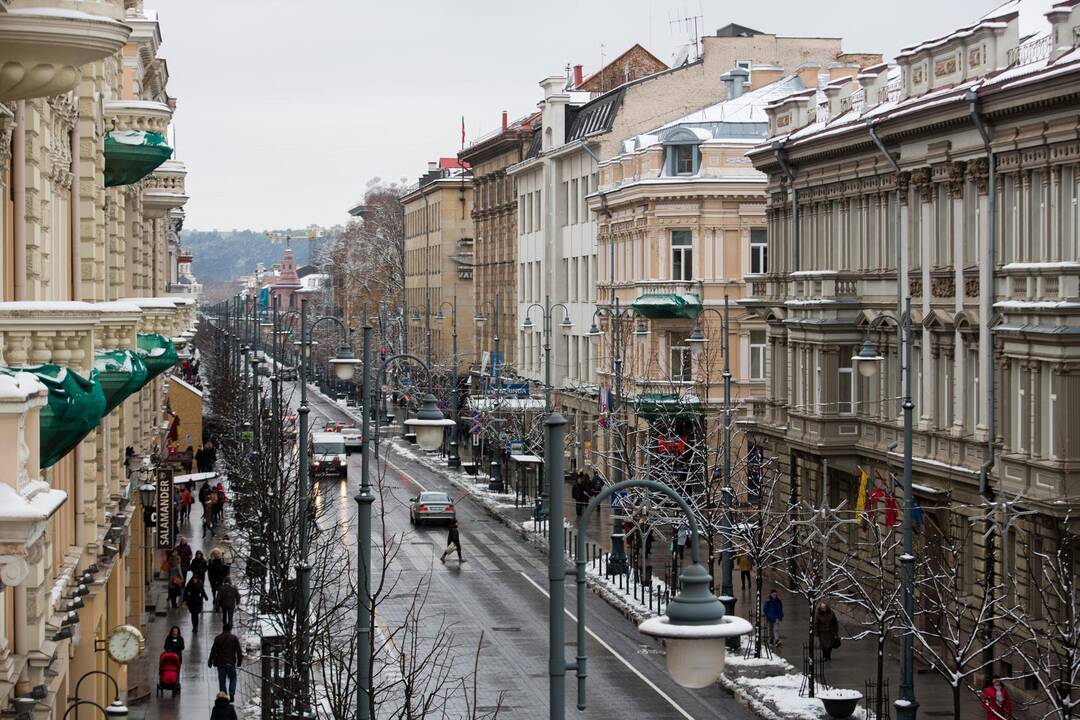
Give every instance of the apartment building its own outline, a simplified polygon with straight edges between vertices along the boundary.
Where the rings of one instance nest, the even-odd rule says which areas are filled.
[[[0,447],[11,449],[0,466],[0,711],[38,718],[62,716],[79,682],[91,670],[107,671],[126,690],[126,668],[95,647],[120,625],[143,626],[147,585],[156,564],[135,490],[146,479],[127,471],[125,447],[144,457],[159,445],[168,401],[166,371],[194,323],[194,296],[169,296],[172,213],[185,204],[183,163],[173,162],[167,136],[176,102],[167,94],[168,66],[158,54],[161,38],[158,20],[137,0],[56,1],[10,0],[0,3],[0,45],[4,50],[0,89]],[[81,696],[107,706],[115,697],[104,676],[95,675],[82,685]]]
[[[424,357],[429,353],[433,365],[449,368],[452,360],[451,306],[456,302],[458,330],[457,343],[459,370],[475,361],[476,349],[472,319],[474,315],[473,218],[473,181],[471,171],[451,156],[429,164],[428,172],[402,196],[405,228],[405,286],[406,312],[410,324],[408,352]],[[440,321],[436,316],[441,308],[444,319]]]
[[[965,580],[974,592],[985,559],[983,499],[1019,499],[1024,509],[1037,511],[1010,525],[994,561],[1009,590],[1038,612],[1038,549],[1075,541],[1075,519],[1080,486],[1074,470],[1080,448],[1080,426],[1069,414],[1080,389],[1080,356],[1072,339],[1080,322],[1080,266],[1077,246],[1080,169],[1075,94],[1080,86],[1080,55],[1073,30],[1080,22],[1077,2],[1046,3],[1034,14],[1011,2],[964,27],[902,50],[894,67],[881,65],[829,84],[821,93],[796,93],[769,106],[769,139],[750,153],[754,166],[769,176],[767,271],[747,275],[749,291],[741,304],[767,323],[768,365],[764,395],[752,404],[752,429],[787,466],[790,491],[818,503],[827,466],[831,502],[854,501],[859,467],[886,476],[902,462],[901,364],[897,331],[908,298],[914,337],[910,370],[915,417],[913,490],[926,519],[917,526],[921,550],[938,554],[949,536],[965,545]],[[867,338],[885,360],[876,378],[863,378],[851,360]]]
[[[523,161],[532,139],[535,113],[511,122],[504,110],[499,130],[477,140],[457,154],[460,162],[470,167],[473,178],[473,281],[476,312],[483,311],[486,321],[475,326],[475,346],[478,352],[494,352],[494,337],[499,337],[503,364],[513,367],[516,357],[516,343],[517,223],[519,208],[513,177],[507,175],[506,168]]]
[[[578,88],[577,77],[553,76],[542,80],[543,98],[533,140],[525,159],[506,170],[515,179],[517,199],[518,326],[522,326],[530,305],[564,304],[572,326],[567,330],[558,327],[563,311],[555,308],[550,372],[560,410],[572,418],[578,433],[578,462],[583,461],[592,442],[586,435],[596,426],[598,395],[602,381],[596,370],[611,367],[611,359],[600,356],[588,333],[597,309],[597,286],[600,276],[597,254],[597,217],[588,200],[600,185],[599,161],[622,153],[624,141],[726,99],[724,77],[735,65],[728,56],[750,51],[747,37],[720,34],[702,38],[702,56],[679,66],[625,83],[598,96]],[[817,82],[819,76],[857,65],[841,51],[839,39],[808,38],[802,47],[798,71]],[[538,309],[532,310],[532,329],[518,331],[516,367],[521,376],[543,382],[543,326]],[[788,38],[772,43],[762,57],[744,56],[755,68],[742,87],[751,90],[779,79],[783,72],[777,52],[798,46],[799,38]]]

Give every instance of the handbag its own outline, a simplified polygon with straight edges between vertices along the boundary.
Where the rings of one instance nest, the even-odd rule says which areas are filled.
[[[451,542],[447,546],[444,552],[444,555],[448,555],[454,553],[458,548],[456,543]]]

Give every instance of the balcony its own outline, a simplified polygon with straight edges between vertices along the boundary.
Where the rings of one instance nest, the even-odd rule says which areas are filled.
[[[648,281],[639,281],[634,284],[638,294],[631,307],[641,316],[651,319],[696,319],[701,311],[701,299],[699,282]]]
[[[166,160],[145,179],[143,187],[143,201],[144,215],[149,218],[164,218],[171,210],[181,208],[188,200],[185,189],[186,168],[183,162],[173,160]]]
[[[86,11],[47,7],[30,7],[30,0],[14,0],[5,12],[0,13],[0,46],[4,50],[0,70],[0,101],[45,97],[68,92],[77,85],[81,76],[80,67],[113,55],[122,49],[131,32],[131,28],[115,19],[94,12],[102,9],[100,3],[79,3]]]
[[[172,110],[166,104],[150,101],[125,100],[121,101],[106,101],[104,107],[108,131],[105,140],[105,186],[110,187],[136,183],[152,173],[172,156],[172,148],[168,146],[166,139],[167,128],[172,116]]]

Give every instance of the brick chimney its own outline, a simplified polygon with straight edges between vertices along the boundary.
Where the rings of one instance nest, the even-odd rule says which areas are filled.
[[[581,64],[573,65],[573,69],[574,89],[578,88],[582,85],[583,79],[583,67]]]
[[[508,127],[508,111],[504,110],[501,115],[501,127],[503,131],[506,131]]]
[[[848,76],[836,79],[826,85],[823,90],[828,102],[829,119],[838,117],[848,110],[851,106],[853,87],[853,76]]]
[[[856,77],[864,92],[864,99],[863,112],[868,111],[887,100],[887,88],[889,67],[886,62],[863,69]]]

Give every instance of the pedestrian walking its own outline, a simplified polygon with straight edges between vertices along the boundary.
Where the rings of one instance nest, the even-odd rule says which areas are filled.
[[[188,608],[191,617],[192,625],[192,632],[197,633],[204,600],[209,600],[201,577],[194,574],[186,587],[184,593],[184,601]]]
[[[189,445],[184,452],[183,457],[184,458],[181,463],[185,473],[190,475],[192,471],[194,455],[194,451],[193,447]]]
[[[226,495],[224,487],[222,483],[218,483],[215,488],[216,500],[214,508],[214,523],[215,527],[222,522],[224,509],[226,501]]]
[[[231,625],[225,625],[222,632],[214,640],[208,658],[208,667],[216,667],[218,672],[219,691],[223,693],[227,692],[229,701],[234,701],[237,678],[237,668],[242,664],[243,658],[242,646],[238,638],[233,634]]]
[[[204,537],[208,529],[212,538],[216,533],[217,517],[218,495],[215,489],[210,489],[206,505],[204,511],[203,526],[204,524]]]
[[[228,694],[224,692],[218,692],[216,696],[213,708],[210,716],[210,720],[238,720],[237,714]]]
[[[752,559],[745,553],[741,553],[736,559],[736,567],[740,573],[740,578],[741,588],[744,593],[751,589],[751,571],[753,567]]]
[[[197,550],[189,566],[193,577],[198,576],[205,584],[205,577],[208,566],[208,562],[201,550]]]
[[[777,590],[773,588],[763,605],[763,611],[767,622],[769,633],[769,642],[772,646],[777,647],[781,644],[779,632],[779,625],[784,616],[783,609],[783,605]]]
[[[813,621],[814,632],[820,645],[823,661],[831,661],[831,654],[834,649],[839,648],[841,643],[840,639],[838,619],[826,601],[822,601],[815,610]]]
[[[185,647],[185,642],[182,636],[179,626],[174,625],[170,630],[164,642],[163,652],[173,652],[182,658]]]
[[[986,714],[986,720],[1007,720],[1013,717],[1013,711],[1011,698],[1000,677],[995,677],[989,686],[984,689],[979,697]]]
[[[190,570],[190,565],[193,555],[193,550],[187,541],[186,536],[180,536],[179,542],[175,549],[180,558],[182,574],[183,579],[186,583],[188,574]]]
[[[200,473],[209,472],[207,458],[208,460],[208,452],[206,446],[201,446],[199,450],[195,454],[195,460],[197,471]]]
[[[576,517],[580,518],[586,509],[589,499],[588,483],[583,473],[579,472],[576,477],[572,490],[572,495],[575,505],[575,511]]]
[[[198,491],[198,499],[203,508],[204,522],[207,515],[207,505],[211,491],[209,484],[209,481],[204,481]]]
[[[180,512],[179,522],[188,522],[191,514],[191,508],[194,502],[194,498],[190,490],[186,487],[181,491]]]
[[[459,562],[466,562],[462,557],[460,535],[457,521],[455,519],[451,521],[448,533],[447,545],[441,557],[441,562],[445,563],[447,556],[456,551]]]
[[[181,558],[177,552],[173,551],[166,560],[164,570],[167,576],[168,592],[168,599],[171,607],[175,609],[179,607],[179,601],[184,589],[184,578],[182,567]]]
[[[207,565],[207,575],[211,590],[213,600],[216,603],[218,599],[218,594],[222,584],[228,572],[228,566],[225,561],[223,551],[219,548],[215,547],[210,554],[210,558]]]
[[[217,594],[217,599],[222,615],[222,619],[223,625],[232,625],[233,623],[235,609],[239,605],[241,598],[239,591],[235,586],[231,584],[230,577],[226,575],[220,588]]]

